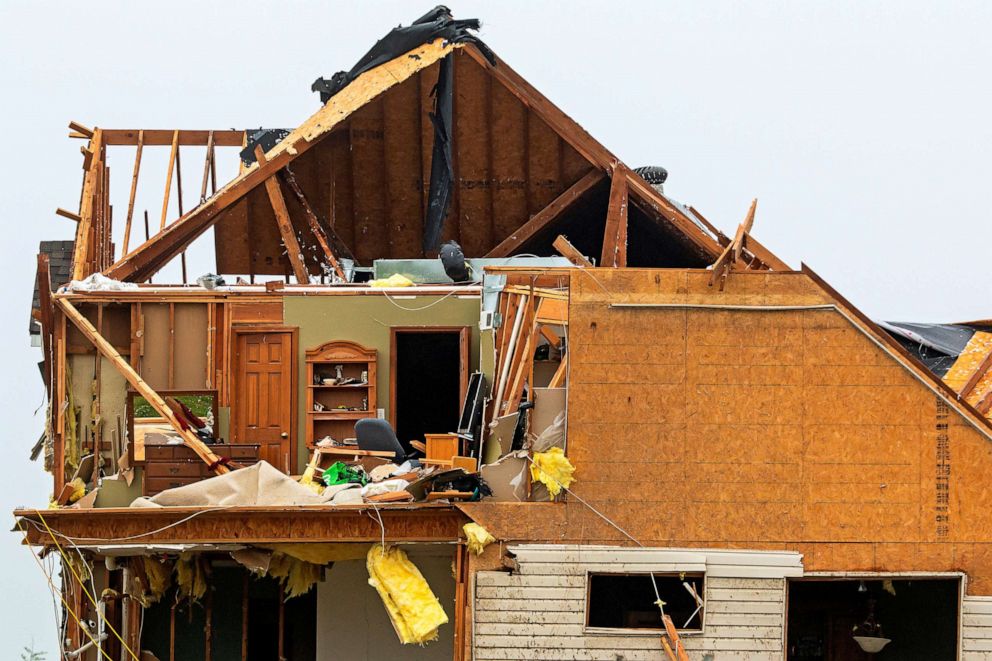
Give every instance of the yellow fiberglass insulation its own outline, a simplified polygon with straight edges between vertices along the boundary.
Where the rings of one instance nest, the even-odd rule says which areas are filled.
[[[534,453],[530,469],[532,478],[544,484],[552,498],[557,497],[563,488],[567,489],[574,480],[573,476],[574,468],[561,448],[553,447],[547,451]]]
[[[321,572],[320,566],[278,552],[273,554],[269,565],[268,576],[279,580],[284,587],[287,600],[308,593],[320,578]]]
[[[466,533],[468,550],[477,554],[481,555],[487,545],[495,541],[495,538],[482,526],[476,523],[468,523],[463,526],[463,531]]]
[[[175,564],[176,579],[179,595],[197,602],[206,594],[207,586],[206,569],[200,556],[187,553],[182,553]]]
[[[404,551],[397,547],[385,548],[377,543],[368,551],[367,566],[369,573],[369,584],[379,592],[401,644],[423,644],[437,639],[439,627],[449,621],[441,605],[423,576]]]
[[[170,585],[170,578],[172,571],[171,563],[164,563],[152,557],[139,558],[140,566],[144,573],[145,589],[138,599],[145,608],[159,602]]]

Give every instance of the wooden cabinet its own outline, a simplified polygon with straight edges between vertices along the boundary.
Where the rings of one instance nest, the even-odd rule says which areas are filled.
[[[376,371],[377,351],[349,341],[332,341],[307,351],[306,443],[311,449],[316,442],[328,436],[339,442],[354,437],[354,425],[357,420],[375,417],[377,409],[376,388]]]

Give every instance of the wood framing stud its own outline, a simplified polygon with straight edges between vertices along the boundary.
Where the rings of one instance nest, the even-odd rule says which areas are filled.
[[[74,121],[70,121],[68,125],[69,129],[74,132],[82,135],[87,138],[92,138],[94,134],[94,130]]]
[[[57,208],[55,212],[57,216],[58,215],[73,221],[78,222],[82,220],[81,216],[77,214],[62,208]]]
[[[309,277],[303,259],[303,255],[276,176],[274,172],[264,183],[274,212],[291,267],[298,283],[303,284],[309,283]],[[256,143],[254,153],[260,167],[267,163],[265,151]]]
[[[180,424],[172,410],[158,394],[150,387],[145,382],[120,354],[96,329],[89,320],[85,317],[65,298],[56,298],[57,303],[66,316],[83,334],[113,365],[138,393],[142,395],[155,410],[172,426],[175,431],[194,452],[217,473],[228,473],[229,469],[219,462],[220,458],[194,434]]]
[[[726,280],[730,272],[740,259],[746,246],[749,233],[753,225],[756,211],[757,199],[754,199],[743,222],[739,225],[734,238],[724,249],[713,265],[709,286],[719,283],[720,292],[724,290]]]

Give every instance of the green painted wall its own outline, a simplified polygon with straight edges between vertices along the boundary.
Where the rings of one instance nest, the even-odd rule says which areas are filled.
[[[413,298],[398,298],[394,295],[392,300],[380,295],[356,296],[285,296],[284,301],[284,324],[299,327],[298,440],[298,465],[304,467],[309,458],[305,443],[306,371],[306,351],[332,340],[349,340],[377,350],[377,404],[389,417],[389,372],[391,327],[469,326],[471,332],[470,353],[470,372],[479,369],[480,361],[478,324],[480,313],[480,298],[476,296],[417,296]],[[487,374],[487,380],[491,380],[491,374]]]

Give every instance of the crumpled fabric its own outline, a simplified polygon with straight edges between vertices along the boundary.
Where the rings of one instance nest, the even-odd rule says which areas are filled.
[[[476,523],[468,523],[463,526],[463,530],[466,534],[468,551],[481,555],[485,547],[496,540],[484,527]]]
[[[369,584],[376,589],[382,599],[401,644],[423,644],[437,639],[439,627],[448,622],[448,618],[437,598],[419,570],[409,559],[406,553],[398,547],[385,548],[380,544],[374,544],[367,554],[367,566],[369,573]]]
[[[546,486],[551,497],[557,497],[563,488],[567,489],[574,481],[573,474],[575,469],[561,448],[553,447],[547,451],[534,453],[530,467],[532,479],[540,482]]]

